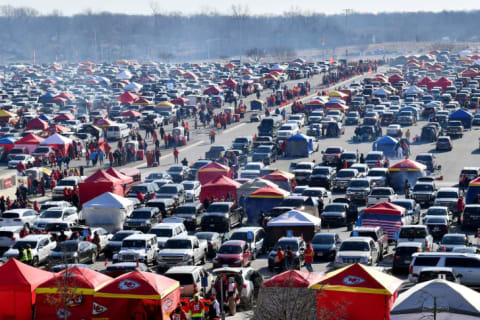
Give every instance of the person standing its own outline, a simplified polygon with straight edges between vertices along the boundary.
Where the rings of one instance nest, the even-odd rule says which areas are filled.
[[[294,254],[290,246],[287,246],[287,248],[285,251],[285,269],[288,270],[289,270],[294,267]]]
[[[27,264],[32,265],[33,265],[33,254],[30,244],[27,243],[26,248],[26,252],[27,260]]]
[[[174,311],[170,316],[170,320],[186,320],[187,318],[185,313],[182,309],[181,304],[179,304]]]
[[[193,299],[190,303],[189,308],[189,316],[190,316],[192,320],[199,320],[203,319],[205,312],[205,308],[204,303],[199,300],[199,296],[196,292]]]
[[[179,163],[178,159],[179,155],[179,152],[175,146],[174,148],[173,154],[174,158],[174,163],[177,164]]]
[[[312,247],[310,242],[309,242],[304,252],[305,261],[305,265],[307,269],[309,272],[313,272],[312,263],[313,263],[314,255],[314,251]]]
[[[109,158],[110,168],[114,166],[114,157],[113,152],[109,152],[108,156]]]
[[[236,313],[237,295],[237,285],[235,281],[234,277],[230,277],[228,283],[227,292],[228,298],[228,302],[230,313],[233,317]]]

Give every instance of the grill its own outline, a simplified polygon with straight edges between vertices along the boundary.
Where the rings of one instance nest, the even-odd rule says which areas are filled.
[[[129,226],[133,227],[131,226],[137,227],[142,225],[142,222],[128,222],[128,226]]]
[[[343,262],[346,263],[352,264],[357,263],[359,263],[361,259],[359,258],[343,258]]]
[[[119,258],[120,261],[136,261],[137,257],[134,255],[120,255]]]

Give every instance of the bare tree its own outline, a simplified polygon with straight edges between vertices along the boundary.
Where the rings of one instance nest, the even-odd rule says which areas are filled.
[[[265,49],[255,48],[249,48],[251,49],[247,49],[245,53],[247,57],[248,57],[254,61],[255,63],[259,63],[265,56],[266,55],[266,51]]]

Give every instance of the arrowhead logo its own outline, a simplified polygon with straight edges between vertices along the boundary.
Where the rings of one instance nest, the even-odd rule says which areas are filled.
[[[348,276],[343,279],[343,283],[347,285],[357,285],[362,283],[366,281],[362,278],[355,276],[350,276],[352,275]]]
[[[140,284],[132,280],[124,280],[120,282],[118,286],[120,290],[132,290],[137,288],[140,287]]]
[[[103,313],[108,310],[108,308],[95,302],[93,304],[93,315],[98,315],[102,313]]]
[[[65,311],[62,307],[62,309],[59,309],[56,314],[58,318],[63,319],[67,318],[71,316],[71,312],[67,311],[69,310]]]

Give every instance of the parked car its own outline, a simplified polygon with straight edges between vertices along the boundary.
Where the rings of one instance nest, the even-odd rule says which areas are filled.
[[[460,218],[461,226],[462,230],[475,229],[475,230],[480,227],[480,205],[476,204],[469,204],[467,205],[466,205],[462,213]]]
[[[215,202],[210,204],[204,215],[201,220],[201,227],[202,231],[229,232],[232,228],[242,224],[243,214],[243,209],[238,207],[232,202]]]
[[[165,274],[165,276],[171,279],[176,280],[180,283],[180,295],[183,297],[193,297],[196,292],[200,293],[200,295],[204,297],[208,296],[211,291],[212,286],[213,282],[213,277],[210,273],[206,271],[204,267],[200,266],[176,266],[169,269]],[[207,279],[206,283],[202,279]],[[204,286],[201,284],[207,284]]]
[[[138,262],[119,262],[121,263],[116,263],[107,265],[105,270],[103,273],[108,276],[115,278],[127,273],[134,271],[151,272],[151,271],[146,264]]]
[[[50,253],[56,246],[56,242],[51,240],[50,235],[44,234],[38,235],[29,235],[17,240],[15,244],[8,250],[4,253],[2,258],[3,262],[5,262],[10,259],[13,258],[19,259],[19,249],[22,248],[26,249],[28,244],[32,250],[33,260],[33,265],[38,266],[46,261]]]
[[[337,253],[334,263],[334,268],[339,268],[347,266],[355,263],[359,263],[372,266],[376,264],[378,260],[378,248],[375,242],[372,238],[368,237],[353,237],[347,239],[343,241]]]
[[[338,226],[336,225],[344,226],[347,224],[348,218],[347,216],[348,204],[344,203],[332,203],[325,206],[323,211],[321,215],[322,220],[322,224],[329,226]]]
[[[19,155],[15,155],[9,160],[7,165],[9,169],[16,168],[20,164],[18,163],[22,163],[25,167],[33,165],[35,163],[35,159],[33,156],[26,154],[17,154]]]
[[[351,180],[352,180],[359,177],[359,175],[358,170],[354,169],[340,169],[342,170],[338,171],[334,179],[333,180],[333,189],[339,191],[341,191],[346,190]]]
[[[453,145],[449,136],[439,136],[437,141],[436,144],[436,150],[439,151],[443,151],[445,150],[450,151],[453,149]]]
[[[167,269],[173,266],[188,265],[205,264],[208,246],[207,241],[201,240],[194,236],[181,236],[169,239],[168,239],[162,249],[158,252],[157,263],[161,269]]]
[[[449,227],[449,223],[447,218],[443,217],[433,217],[429,216],[431,217],[426,217],[424,220],[424,224],[428,227],[430,234],[433,236],[434,240],[440,240],[447,232],[448,234]]]
[[[429,206],[433,205],[436,197],[437,192],[433,184],[426,182],[417,182],[414,187],[411,194],[413,199],[420,204],[425,206]]]
[[[461,248],[470,246],[471,244],[466,234],[458,233],[448,233],[443,236],[441,241],[440,242],[439,247],[439,251],[446,252],[450,252],[454,250],[456,248]]]
[[[418,242],[401,242],[393,249],[394,253],[393,252],[392,273],[397,274],[401,272],[408,272],[409,267],[412,260],[412,253],[422,252],[424,250],[422,249],[423,245]]]
[[[376,187],[374,188],[373,188],[368,196],[367,201],[367,206],[371,206],[379,203],[386,202],[390,202],[394,200],[398,197],[393,188],[389,187]]]
[[[442,188],[440,188],[437,193],[436,197],[434,201],[434,206],[444,206],[448,207],[451,212],[456,212],[456,207],[459,196],[460,196],[458,188],[446,187]]]
[[[87,241],[68,240],[57,244],[53,250],[49,253],[48,260],[50,264],[67,263],[95,263],[98,255],[97,246],[91,242]]]
[[[200,196],[201,186],[200,182],[196,180],[192,181],[183,181],[182,184],[184,188],[185,196],[185,200],[188,202],[194,202],[199,199]]]
[[[108,242],[104,250],[104,254],[106,258],[112,260],[114,254],[118,253],[120,251],[122,242],[125,238],[131,235],[136,234],[141,234],[142,232],[138,230],[122,230],[124,231],[119,231],[115,233],[111,239]]]
[[[198,202],[188,203],[182,205],[178,207],[174,216],[174,217],[178,217],[184,219],[184,224],[187,231],[195,231],[201,224],[201,220],[204,213],[204,209],[202,204]]]
[[[323,187],[327,189],[327,190],[331,190],[336,173],[335,169],[331,167],[327,166],[315,166],[311,174],[308,178],[308,185],[312,187]]]
[[[416,201],[412,199],[397,199],[392,201],[392,205],[393,204],[397,205],[406,209],[406,213],[410,218],[410,222],[408,223],[412,224],[416,224],[420,223],[421,218],[420,220],[421,210],[420,205],[416,203]]]
[[[162,248],[168,239],[176,237],[188,235],[184,224],[180,222],[172,223],[167,223],[163,222],[154,226],[147,234],[153,234],[156,236],[158,248]]]
[[[265,252],[264,242],[266,235],[265,230],[261,227],[241,227],[233,232],[229,239],[230,240],[241,240],[247,242],[248,245],[251,251],[252,260],[255,260],[258,254],[261,254]]]
[[[123,229],[126,230],[132,229],[135,230],[139,230],[143,232],[146,232],[151,229],[153,225],[155,225],[161,221],[162,217],[161,213],[159,209],[155,207],[145,207],[139,208],[134,210],[131,214],[129,218],[124,222]]]
[[[213,268],[228,267],[243,267],[251,265],[251,252],[247,242],[240,240],[230,240],[225,242],[224,242],[218,251],[217,256],[213,260]]]
[[[300,237],[281,237],[274,246],[272,250],[268,255],[268,268],[273,271],[275,264],[275,260],[277,253],[278,248],[282,248],[282,249],[285,254],[285,259],[287,259],[286,252],[289,246],[293,253],[293,264],[291,268],[299,270],[304,262],[304,253],[306,246],[305,241]]]
[[[174,183],[180,183],[189,177],[189,168],[185,166],[181,165],[174,165],[169,168],[167,172],[171,177]]]
[[[79,218],[76,207],[51,207],[41,213],[37,220],[36,219],[33,225],[33,229],[39,230],[41,231],[45,230],[46,225],[51,222],[63,222],[78,223]]]
[[[327,260],[334,261],[338,250],[342,242],[342,241],[338,234],[334,233],[316,233],[312,239],[311,244],[314,251],[314,258],[320,259],[321,258],[326,258]]]
[[[11,226],[27,226],[28,228],[33,227],[34,223],[38,217],[38,213],[32,209],[11,209],[2,213],[0,217],[0,227]]]
[[[225,279],[229,279],[233,277],[235,282],[238,293],[240,297],[239,305],[246,308],[251,308],[253,307],[258,295],[258,293],[263,282],[263,278],[259,272],[251,267],[247,268],[239,268],[221,267],[223,268],[214,269],[213,272],[216,276],[215,283],[216,292],[220,292],[221,288],[220,283],[221,278]]]
[[[434,243],[433,238],[427,226],[423,225],[403,225],[398,232],[398,236],[396,240],[397,244],[404,242],[417,242],[422,244],[422,250],[426,252],[428,250],[433,251],[434,247]]]
[[[346,190],[346,195],[349,201],[356,201],[364,203],[367,203],[368,195],[370,194],[373,183],[370,178],[357,178],[351,180]]]
[[[326,149],[323,153],[322,160],[325,165],[329,165],[336,164],[337,159],[340,159],[341,155],[344,151],[343,147],[337,146],[331,146],[326,148]]]
[[[199,231],[201,232],[196,232],[195,235],[198,239],[207,241],[208,246],[207,253],[207,258],[211,258],[215,257],[218,251],[222,244],[222,238],[219,233],[215,232],[208,232]]]
[[[20,232],[23,228],[23,226],[2,226],[4,227],[0,227],[0,256],[14,245],[19,238],[20,240]]]
[[[146,264],[147,265],[156,261],[158,253],[158,248],[157,239],[156,235],[152,234],[133,234],[123,239],[121,248],[119,252],[113,256],[113,262],[133,262],[138,261]]]
[[[383,260],[383,257],[388,254],[389,247],[388,242],[388,236],[380,226],[374,227],[361,226],[359,227],[355,227],[353,231],[351,236],[365,237],[369,237],[373,239],[376,243],[379,250],[378,253],[378,260]]]

